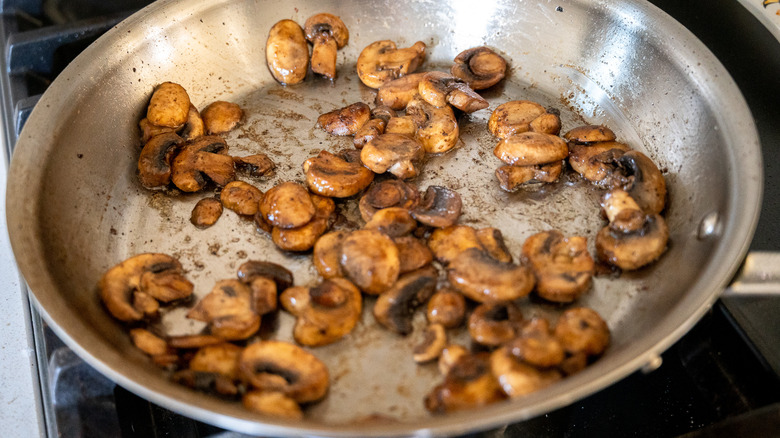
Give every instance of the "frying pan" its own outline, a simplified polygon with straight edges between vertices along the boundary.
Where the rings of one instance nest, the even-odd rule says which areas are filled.
[[[159,405],[223,428],[264,435],[437,435],[465,433],[536,416],[594,393],[636,370],[660,365],[660,355],[702,316],[728,284],[746,254],[758,216],[762,186],[761,159],[756,131],[746,104],[726,71],[698,40],[661,11],[643,1],[430,1],[410,2],[185,0],[157,2],[133,15],[90,46],[55,80],[33,111],[20,136],[10,167],[7,198],[8,224],[15,257],[42,314],[58,335],[92,366],[121,385]],[[491,110],[507,100],[528,99],[560,110],[564,131],[582,123],[603,123],[617,132],[619,139],[648,154],[664,172],[670,191],[667,218],[671,234],[669,251],[651,267],[615,278],[599,277],[578,304],[595,308],[612,328],[612,343],[604,357],[583,371],[526,397],[450,415],[430,416],[423,407],[422,397],[440,380],[435,365],[414,365],[410,352],[425,318],[417,314],[415,334],[404,338],[379,329],[367,310],[355,331],[339,343],[312,350],[331,368],[331,388],[327,399],[307,408],[306,421],[292,422],[259,416],[244,410],[239,403],[220,400],[173,383],[130,343],[126,328],[111,318],[97,299],[96,285],[104,270],[132,255],[151,251],[172,254],[181,260],[200,297],[219,279],[234,278],[237,266],[249,259],[281,262],[294,272],[296,284],[313,284],[317,278],[306,255],[283,254],[249,222],[227,212],[214,227],[198,231],[188,221],[196,200],[211,193],[193,195],[147,191],[137,182],[138,125],[154,85],[168,80],[182,84],[198,108],[218,99],[237,102],[247,111],[242,127],[226,136],[233,156],[264,151],[278,164],[274,176],[250,181],[265,191],[282,180],[302,180],[301,162],[324,148],[333,151],[352,146],[349,138],[333,137],[315,127],[317,115],[357,101],[373,102],[374,92],[360,83],[353,68],[361,48],[380,39],[390,39],[405,47],[421,39],[429,48],[424,70],[447,69],[457,52],[484,44],[503,52],[511,65],[507,80],[484,93],[492,107],[460,118],[461,140],[455,151],[428,159],[416,183],[421,189],[435,183],[456,189],[464,198],[463,224],[501,228],[515,257],[526,236],[551,228],[588,237],[592,248],[594,235],[603,225],[597,202],[601,192],[568,176],[558,183],[514,193],[501,192],[492,173],[499,163],[490,152],[497,141],[484,129]],[[341,16],[351,32],[349,44],[339,52],[338,77],[333,83],[310,75],[301,85],[283,87],[273,80],[265,64],[265,37],[273,23],[288,17],[302,24],[309,15],[325,11]],[[195,333],[203,327],[185,318],[186,308],[166,312],[155,328],[168,334]],[[291,341],[292,317],[280,312],[268,336]],[[522,304],[525,315],[555,316],[561,308],[529,301]],[[355,217],[353,203],[341,208],[346,218]]]

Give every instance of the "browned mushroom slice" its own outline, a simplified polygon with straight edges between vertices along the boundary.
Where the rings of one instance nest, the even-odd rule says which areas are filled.
[[[424,242],[412,236],[401,236],[393,239],[399,251],[400,269],[401,274],[413,271],[428,265],[433,261],[433,254]]]
[[[491,354],[490,361],[491,371],[497,378],[500,383],[503,390],[509,397],[514,398],[523,396],[546,387],[562,378],[560,372],[554,369],[550,370],[541,370],[523,362],[513,355],[508,347],[504,346],[496,350]]]
[[[521,311],[516,305],[510,302],[495,302],[491,303],[483,303],[476,307],[469,317],[468,322],[468,330],[471,337],[475,342],[486,346],[495,347],[510,341],[516,337],[520,332],[522,328],[523,318]]]
[[[459,359],[469,354],[468,350],[464,347],[456,344],[450,344],[445,346],[440,355],[437,365],[441,374],[446,376]]]
[[[502,400],[506,398],[498,381],[491,371],[490,362],[490,357],[488,353],[464,354],[454,363],[445,377],[443,382],[435,387],[431,392],[426,395],[424,402],[427,410],[433,413],[443,413],[466,410]]]
[[[370,118],[370,109],[368,105],[362,102],[356,102],[348,106],[325,113],[319,116],[317,120],[317,126],[331,134],[341,136],[354,135]]]
[[[182,128],[181,128],[179,133],[181,137],[187,140],[191,140],[206,134],[206,127],[200,113],[195,106],[191,104],[188,113],[187,120]]]
[[[501,140],[494,149],[494,155],[507,164],[512,165],[524,166],[533,165],[540,165],[563,160],[568,156],[568,148],[566,142],[559,137],[553,135],[533,132],[527,132],[507,137]]]
[[[178,151],[183,139],[174,132],[167,132],[152,137],[144,146],[139,157],[138,162],[139,179],[142,185],[147,188],[158,188],[167,186],[170,182],[172,173],[171,162],[174,156]]]
[[[436,108],[417,96],[407,105],[406,112],[407,116],[412,118],[417,126],[415,133],[415,137],[422,145],[426,152],[434,154],[443,153],[452,149],[457,143],[459,136],[459,129],[457,121],[451,107],[445,106],[441,108]]]
[[[171,256],[155,253],[144,253],[132,257],[109,269],[101,278],[99,286],[101,299],[111,314],[116,318],[122,321],[133,321],[140,320],[149,313],[135,307],[134,302],[138,300],[139,293],[145,296],[156,304],[156,300],[142,289],[141,278],[147,272],[157,274],[159,276],[149,277],[149,280],[159,279],[162,281],[161,287],[173,285],[182,289],[169,291],[173,295],[182,298],[192,295],[193,285],[183,277],[181,264]],[[177,282],[171,282],[171,276],[179,277]],[[149,285],[149,281],[145,283]]]
[[[418,221],[426,225],[438,228],[445,228],[454,225],[460,216],[462,208],[462,203],[460,195],[456,191],[440,186],[429,186],[426,191],[418,207],[411,211],[412,216]]]
[[[389,289],[380,294],[373,309],[373,313],[377,321],[385,327],[394,332],[403,335],[407,335],[413,331],[412,320],[415,309],[425,304],[434,292],[438,275],[435,269],[430,266],[401,276]]]
[[[607,142],[616,140],[616,134],[607,127],[602,125],[584,125],[572,129],[564,134],[564,138],[569,141],[580,143]]]
[[[601,230],[597,236],[596,243],[597,254],[600,259],[615,266],[628,270],[637,269],[654,261],[665,251],[668,239],[668,228],[662,217],[656,214],[646,214],[631,196],[623,190],[616,189],[604,195],[601,204],[610,224]]]
[[[129,334],[134,345],[141,351],[150,356],[155,356],[169,353],[170,349],[166,341],[148,330],[141,328],[135,328],[130,330]]]
[[[201,117],[205,126],[206,131],[209,135],[226,133],[237,127],[243,116],[243,111],[240,106],[232,102],[220,101],[215,101],[207,106],[201,113]]]
[[[610,343],[610,333],[608,325],[595,310],[584,307],[567,309],[559,318],[554,329],[554,335],[561,343],[565,351],[572,354],[583,353],[589,356],[597,356],[602,354]]]
[[[397,179],[386,179],[372,184],[359,201],[359,210],[364,221],[368,222],[377,211],[385,208],[394,207],[399,207],[407,209],[414,209],[419,202],[420,197],[417,188]]]
[[[503,57],[502,57],[489,48],[483,46],[469,49],[462,52],[455,57],[451,72],[455,76],[466,82],[472,89],[477,90],[485,89],[494,85],[503,79],[506,73],[507,64]]]
[[[190,360],[189,365],[189,369],[199,372],[210,373],[217,373],[233,381],[238,380],[238,359],[243,348],[225,341],[220,343],[204,346],[199,349]]]
[[[474,228],[463,225],[457,225],[449,227],[434,230],[428,241],[428,245],[432,252],[436,260],[445,265],[449,263],[462,252],[470,248],[483,249],[476,231]]]
[[[189,109],[191,104],[189,96],[186,91],[181,85],[170,82],[165,82],[158,85],[155,89],[148,105],[146,117],[150,123],[157,126],[177,129],[183,125],[187,120]]]
[[[492,113],[488,121],[488,129],[493,135],[502,139],[517,134],[529,131],[532,122],[547,112],[543,106],[535,102],[524,100],[516,100],[507,102],[498,106]]]
[[[152,137],[162,134],[167,133],[175,133],[176,129],[174,128],[164,127],[153,125],[147,118],[143,118],[139,123],[139,128],[141,132],[141,142],[142,146],[146,144]]]
[[[588,251],[586,238],[579,236],[565,237],[557,229],[531,235],[524,243],[522,249],[523,256],[529,263],[536,278],[536,291],[540,297],[550,301],[565,303],[574,301],[582,295],[591,285],[591,279],[595,271],[595,264]]]
[[[605,180],[605,185],[610,188],[619,188],[625,190],[647,214],[657,214],[664,210],[666,199],[666,184],[663,176],[653,161],[641,152],[635,150],[631,150],[621,154],[615,150],[608,163],[612,166],[612,171]]]
[[[422,146],[416,141],[404,135],[391,133],[385,133],[366,144],[361,151],[361,160],[369,169],[378,174],[388,172],[401,179],[408,179],[417,176],[419,172],[417,166],[424,154]]]
[[[384,83],[379,87],[375,101],[376,105],[385,105],[393,110],[404,110],[408,104],[418,93],[419,82],[426,73],[412,73]]]
[[[187,314],[188,318],[208,323],[212,334],[227,340],[238,340],[245,339],[256,333],[260,326],[261,317],[254,311],[251,292],[248,286],[238,280],[222,280],[217,282],[212,291],[200,300]]]
[[[410,116],[400,116],[398,117],[391,117],[386,124],[384,133],[390,133],[403,135],[413,139],[418,128],[414,119]]]
[[[173,161],[171,180],[181,190],[187,192],[195,192],[203,189],[207,182],[206,177],[219,186],[224,186],[235,179],[235,171],[232,158],[227,155],[228,147],[224,140],[217,136],[203,136],[184,144],[183,148]]]
[[[165,303],[167,303],[189,297],[191,295],[192,285],[180,272],[168,269],[164,269],[160,271],[154,270],[148,270],[141,274],[139,282],[139,289],[156,300]]]
[[[439,324],[446,328],[454,328],[462,324],[464,320],[466,312],[466,304],[464,296],[458,292],[448,288],[443,288],[435,292],[428,301],[426,317],[430,324]]]
[[[479,110],[487,108],[489,106],[489,102],[483,98],[465,83],[457,83],[453,84],[452,89],[447,95],[447,102],[454,107],[468,114],[472,113]]]
[[[324,397],[329,387],[329,374],[326,365],[312,354],[293,344],[281,341],[265,340],[250,344],[244,349],[239,358],[239,372],[253,387],[260,390],[279,391],[299,403],[311,402],[316,401]]]
[[[312,288],[300,287],[292,287],[284,291],[280,297],[282,307],[297,317],[293,332],[294,338],[299,344],[312,347],[327,345],[336,342],[351,332],[359,320],[362,309],[362,298],[360,290],[346,278],[331,278]]]
[[[378,118],[373,118],[368,121],[360,128],[356,132],[354,138],[353,143],[357,149],[361,149],[365,144],[384,133],[386,121]]]
[[[564,349],[558,338],[554,336],[546,319],[542,318],[534,318],[526,323],[522,328],[518,336],[506,345],[513,356],[530,365],[540,368],[548,368],[557,366],[561,364],[565,358]]]
[[[335,219],[335,204],[332,199],[312,194],[311,197],[312,202],[315,207],[315,214],[309,222],[299,227],[293,228],[286,228],[274,227],[271,232],[273,242],[280,248],[287,251],[306,251],[312,248],[320,236],[328,230],[332,226]]]
[[[294,420],[301,420],[303,417],[303,413],[298,403],[290,397],[279,391],[251,390],[242,395],[242,405],[249,411],[272,417]]]
[[[294,228],[302,226],[310,222],[314,216],[316,210],[309,192],[302,186],[293,182],[283,182],[267,191],[260,203],[260,211],[265,217],[267,221],[276,227],[283,228]]]
[[[544,133],[554,135],[559,135],[561,128],[561,122],[558,110],[548,110],[548,112],[539,116],[529,124],[529,131]]]
[[[270,29],[266,44],[266,61],[269,69],[275,79],[283,85],[290,85],[299,83],[304,80],[307,73],[309,61],[309,52],[303,29],[294,21],[286,19],[278,22]]]
[[[327,151],[323,150],[315,157],[307,159],[303,164],[307,185],[311,191],[323,196],[342,198],[352,196],[363,190],[373,181],[374,173],[359,163],[350,163]]]
[[[251,216],[255,214],[259,211],[259,204],[264,194],[257,188],[252,185],[242,181],[234,181],[227,184],[220,193],[220,200],[223,206],[235,212],[240,215],[246,215]]]
[[[477,302],[498,301],[510,301],[528,295],[534,287],[534,277],[530,270],[524,266],[501,262],[493,258],[481,249],[469,248],[459,254],[453,259],[448,268],[448,279],[453,286],[467,297]]]
[[[364,228],[376,230],[392,238],[400,237],[409,234],[417,227],[417,223],[408,210],[400,207],[389,207],[376,212],[369,221],[365,224]]]
[[[269,159],[267,155],[260,153],[242,157],[232,157],[236,167],[245,171],[251,176],[259,177],[265,174],[272,170],[275,166],[272,160]]]
[[[507,165],[499,167],[495,173],[496,176],[502,189],[509,192],[516,190],[526,183],[548,183],[555,182],[559,177],[563,169],[562,161],[555,161],[557,162],[541,165],[519,166]]]
[[[381,232],[374,230],[358,230],[351,233],[342,243],[342,249],[341,264],[344,271],[353,282],[363,291],[369,294],[379,294],[385,291],[397,281],[400,270],[400,263],[398,249],[392,240]]]
[[[629,150],[628,146],[619,142],[611,141],[609,142],[600,142],[591,144],[569,143],[569,153],[568,162],[572,169],[577,172],[584,178],[594,183],[598,184],[604,181],[610,175],[613,170],[612,164],[616,157]]]
[[[308,18],[304,25],[306,38],[313,46],[311,61],[311,67],[313,72],[324,76],[332,80],[336,78],[336,68],[337,50],[343,47],[348,43],[349,35],[348,29],[340,18],[334,15],[327,13],[319,13]]]
[[[507,263],[511,263],[513,260],[512,256],[504,240],[503,235],[499,229],[493,228],[484,228],[476,231],[477,238],[483,249],[487,253],[496,260]]]
[[[313,247],[312,260],[314,266],[323,278],[327,279],[331,278],[344,276],[341,266],[341,246],[343,242],[349,234],[346,230],[338,230],[324,234],[318,239]]]
[[[276,283],[273,279],[266,277],[257,277],[248,283],[251,292],[252,308],[257,314],[261,316],[274,311],[277,309],[277,295],[278,295]]]
[[[420,40],[408,48],[398,49],[395,43],[389,39],[372,43],[362,50],[358,57],[356,66],[358,75],[363,84],[371,88],[378,88],[387,82],[414,72],[423,60],[425,56],[426,45]]]
[[[225,343],[224,339],[213,335],[205,334],[198,334],[194,335],[186,335],[170,336],[167,342],[170,347],[178,349],[196,349],[207,346]]]
[[[413,358],[415,362],[420,363],[430,362],[438,359],[447,344],[447,335],[444,326],[434,323],[427,326],[423,333],[423,340],[413,348]]]
[[[247,284],[251,284],[257,277],[263,277],[272,279],[275,282],[277,291],[282,291],[293,285],[293,274],[289,270],[278,264],[265,261],[250,260],[244,263],[238,268],[237,275],[240,280]]]
[[[418,86],[418,91],[423,100],[439,109],[449,104],[467,113],[469,113],[489,107],[489,103],[467,85],[464,81],[453,76],[447,73],[435,71],[424,74]]]

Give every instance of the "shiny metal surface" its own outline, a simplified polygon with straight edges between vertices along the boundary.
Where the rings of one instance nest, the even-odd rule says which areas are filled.
[[[641,1],[608,2],[573,1],[560,8],[546,1],[506,1],[417,2],[399,7],[397,2],[306,2],[293,5],[280,1],[161,1],[135,14],[93,44],[58,77],[31,114],[19,141],[9,175],[7,203],[9,233],[18,263],[44,316],[66,342],[90,364],[125,387],[158,404],[221,427],[267,435],[436,435],[462,433],[535,416],[586,396],[648,364],[692,326],[724,289],[746,253],[761,200],[761,163],[757,136],[749,111],[728,74],[700,42],[656,8]],[[515,257],[525,237],[550,227],[592,238],[603,224],[596,203],[600,193],[571,179],[540,189],[511,194],[500,191],[492,173],[499,163],[491,154],[495,141],[484,128],[491,109],[508,100],[529,99],[561,110],[564,131],[583,121],[608,124],[628,144],[649,154],[664,171],[671,194],[667,217],[672,240],[669,252],[654,267],[616,279],[599,278],[581,303],[599,310],[613,330],[613,343],[605,356],[583,372],[525,398],[453,415],[430,417],[423,408],[422,396],[439,381],[435,365],[417,366],[410,359],[414,336],[401,339],[378,328],[371,315],[366,313],[355,332],[342,342],[314,350],[329,366],[334,377],[328,399],[309,408],[302,424],[261,418],[232,403],[201,395],[172,383],[130,344],[125,329],[110,318],[97,299],[96,284],[105,269],[137,252],[164,251],[180,258],[201,297],[217,279],[232,278],[238,265],[249,258],[283,262],[295,272],[297,285],[313,282],[316,276],[306,257],[284,255],[250,223],[227,212],[213,228],[197,231],[188,221],[193,204],[208,194],[171,196],[143,190],[134,174],[139,145],[137,126],[154,85],[169,80],[183,84],[199,108],[216,99],[234,100],[247,110],[244,126],[226,136],[234,156],[266,151],[279,166],[273,178],[251,181],[264,191],[283,179],[302,180],[301,162],[321,149],[351,148],[350,138],[335,138],[314,127],[317,115],[356,101],[373,102],[374,92],[361,85],[353,69],[359,50],[378,39],[391,39],[404,46],[422,39],[430,48],[424,69],[446,68],[459,51],[485,43],[506,55],[512,68],[506,83],[484,93],[492,107],[461,119],[461,142],[456,150],[427,161],[417,185],[442,184],[458,190],[464,198],[463,223],[501,228]],[[323,10],[342,16],[351,33],[349,44],[339,52],[339,76],[334,83],[310,76],[301,86],[280,87],[265,68],[265,35],[273,23],[287,17],[302,24],[308,16]],[[164,316],[161,328],[171,333],[196,332],[201,326],[184,318],[184,311],[172,311]],[[290,340],[292,319],[281,313],[275,337]],[[555,314],[556,308],[525,303],[524,314]],[[398,422],[366,422],[376,413]],[[708,233],[699,233],[706,218]]]

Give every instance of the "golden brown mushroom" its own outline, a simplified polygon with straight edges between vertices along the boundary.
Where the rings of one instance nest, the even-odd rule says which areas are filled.
[[[242,395],[242,404],[247,410],[268,416],[293,420],[301,420],[303,417],[303,413],[299,404],[292,398],[279,391],[251,390]]]
[[[223,101],[215,101],[207,106],[201,113],[201,117],[207,133],[211,135],[227,133],[237,127],[243,116],[243,110],[235,103]]]
[[[303,164],[303,169],[306,176],[306,183],[311,191],[323,196],[341,198],[353,196],[367,187],[374,180],[374,173],[359,163],[351,163],[323,149],[316,157],[308,158]]]
[[[512,340],[519,334],[522,328],[523,321],[523,317],[519,308],[511,302],[495,302],[483,303],[476,307],[468,319],[468,330],[471,337],[474,341],[482,345],[493,347],[499,346]]]
[[[220,194],[220,200],[223,206],[235,212],[240,215],[253,216],[259,211],[259,204],[263,197],[263,192],[251,184],[241,181],[232,181],[223,188]]]
[[[440,357],[447,344],[447,335],[444,326],[434,323],[428,325],[423,332],[423,340],[413,348],[413,358],[416,363],[424,363],[436,360]]]
[[[299,227],[291,228],[283,228],[275,226],[272,229],[271,234],[273,242],[280,248],[287,251],[306,251],[312,248],[319,237],[328,230],[332,226],[335,219],[335,204],[332,199],[313,194],[309,195],[315,208],[315,213],[309,222]]]
[[[389,39],[372,43],[362,50],[357,60],[357,72],[360,79],[365,85],[371,88],[378,88],[389,81],[414,72],[425,57],[426,45],[420,40],[408,48],[398,49],[395,43]]]
[[[408,179],[417,176],[419,172],[418,167],[424,153],[422,146],[416,141],[404,135],[392,133],[386,133],[377,137],[365,145],[361,151],[360,157],[365,166],[377,174],[388,172],[401,179]]]
[[[183,141],[181,137],[172,131],[153,136],[144,146],[140,154],[138,161],[139,180],[144,187],[151,189],[165,187],[170,183],[172,171],[171,164],[174,156],[179,150]]]
[[[358,230],[351,233],[342,243],[342,249],[341,264],[344,271],[351,280],[364,292],[375,295],[384,292],[397,282],[400,271],[400,263],[398,250],[391,238],[376,230]]]
[[[195,192],[204,188],[207,182],[206,177],[219,186],[224,186],[235,179],[235,171],[232,158],[227,154],[228,146],[222,138],[217,136],[203,136],[184,144],[182,149],[173,161],[171,179],[175,186],[184,192]]]
[[[451,71],[453,75],[466,82],[472,89],[477,90],[485,89],[494,85],[503,79],[506,73],[507,63],[502,57],[489,48],[483,46],[465,50],[456,56]]]
[[[505,399],[506,397],[498,381],[491,371],[490,362],[490,357],[488,353],[477,353],[475,354],[466,354],[458,358],[444,378],[444,382],[438,385],[426,396],[424,401],[427,410],[433,413],[444,413],[470,409]]]
[[[426,73],[412,73],[384,83],[378,88],[375,103],[378,105],[385,105],[393,110],[401,110],[405,109],[409,102],[418,94],[419,84],[422,78]]]
[[[221,201],[212,197],[204,198],[198,201],[192,211],[190,220],[192,224],[199,228],[206,228],[211,226],[216,223],[223,211],[223,206]]]
[[[387,290],[380,294],[373,309],[373,313],[377,321],[385,327],[394,332],[403,335],[407,335],[412,332],[412,319],[415,309],[425,304],[434,292],[438,275],[435,269],[431,267],[427,267],[403,275]]]
[[[442,186],[429,186],[426,191],[419,205],[411,211],[412,217],[423,224],[439,228],[445,228],[454,225],[460,216],[462,208],[462,203],[460,195],[455,191]]]
[[[304,225],[310,222],[314,216],[316,210],[309,192],[302,186],[293,182],[284,182],[268,190],[260,203],[260,211],[268,222],[275,227],[284,228],[296,228]]]
[[[201,299],[187,314],[188,318],[208,323],[212,334],[227,340],[238,340],[245,339],[256,333],[260,326],[261,316],[254,310],[251,289],[239,280],[222,280],[217,282],[211,292]]]
[[[322,75],[331,80],[335,79],[336,75],[336,68],[337,50],[343,47],[348,43],[349,35],[348,29],[339,17],[328,13],[319,13],[308,18],[305,23],[304,27],[306,38],[313,46],[311,58],[311,67],[313,72]]]
[[[459,129],[457,121],[451,107],[447,106],[440,108],[435,107],[419,97],[416,97],[411,100],[407,106],[406,111],[407,116],[413,120],[417,127],[414,136],[422,145],[426,153],[436,154],[446,152],[454,148],[459,137]]]
[[[394,207],[400,207],[409,210],[414,208],[418,205],[420,197],[417,188],[401,180],[395,179],[387,179],[374,182],[360,199],[359,204],[359,210],[364,221],[368,222],[377,211],[385,208]]]
[[[433,71],[425,74],[420,81],[418,85],[418,91],[423,100],[432,105],[439,108],[450,105],[466,113],[469,113],[489,107],[489,103],[472,89],[462,80],[445,72]]]
[[[287,19],[278,22],[270,29],[266,44],[266,59],[268,67],[274,78],[283,85],[290,85],[299,83],[305,79],[309,63],[309,51],[303,29],[294,21]]]
[[[496,376],[501,385],[502,390],[511,398],[520,397],[541,389],[561,379],[561,373],[555,369],[547,370],[541,370],[530,365],[520,360],[510,352],[509,347],[504,346],[494,351],[491,355],[490,360],[491,370],[492,374]]]
[[[362,102],[357,102],[350,105],[320,115],[317,120],[317,126],[329,133],[334,135],[343,136],[354,135],[370,118],[370,107],[366,104]]]
[[[149,103],[146,117],[151,124],[156,126],[177,129],[184,125],[187,119],[191,103],[189,96],[186,91],[181,85],[170,82],[165,82],[158,85],[155,89]]]
[[[539,296],[549,301],[565,303],[574,301],[582,295],[591,285],[591,279],[595,271],[595,264],[587,249],[587,239],[580,236],[565,237],[558,230],[551,230],[531,235],[524,243],[522,249],[523,258],[528,261],[536,279],[536,291]]]
[[[466,301],[462,294],[449,288],[443,288],[436,291],[429,300],[427,306],[427,320],[432,324],[439,324],[445,328],[454,328],[462,324],[464,320],[466,312]]]
[[[453,286],[467,297],[477,302],[500,301],[510,301],[528,295],[534,287],[534,277],[530,270],[524,266],[501,262],[495,259],[482,250],[475,248],[469,248],[457,255],[450,263],[448,269],[448,279]]]
[[[533,165],[541,165],[555,162],[559,162],[568,156],[568,146],[561,138],[554,135],[532,132],[527,132],[507,137],[501,140],[494,149],[494,155],[507,164],[512,165],[524,166]]]

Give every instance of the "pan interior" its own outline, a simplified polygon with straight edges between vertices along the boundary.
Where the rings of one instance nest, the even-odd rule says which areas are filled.
[[[627,374],[626,362],[644,354],[689,320],[667,321],[668,315],[692,315],[713,301],[716,290],[701,290],[702,270],[719,252],[720,239],[697,238],[700,219],[713,212],[726,220],[742,168],[730,166],[734,133],[733,123],[723,118],[712,72],[722,73],[711,59],[684,58],[698,46],[674,24],[659,20],[659,13],[634,2],[607,6],[592,2],[567,2],[561,9],[548,2],[418,2],[400,7],[395,3],[317,2],[289,5],[284,2],[218,2],[207,7],[194,2],[159,2],[128,20],[88,49],[56,82],[28,121],[15,157],[9,204],[20,208],[9,216],[14,247],[22,269],[47,318],[93,365],[135,390],[204,420],[256,432],[263,427],[228,422],[223,418],[253,419],[236,404],[199,400],[173,384],[130,345],[125,329],[111,319],[97,300],[96,284],[105,269],[140,252],[164,252],[180,258],[199,297],[208,293],[216,280],[234,278],[237,267],[246,260],[269,260],[293,270],[296,284],[314,284],[318,278],[307,256],[283,253],[249,221],[226,211],[214,227],[199,231],[188,220],[197,200],[213,195],[213,190],[195,194],[144,190],[137,181],[135,168],[140,145],[137,126],[154,85],[167,80],[183,84],[199,109],[217,98],[237,102],[246,111],[243,125],[225,136],[234,156],[266,152],[278,166],[272,177],[247,179],[263,191],[284,180],[303,181],[301,163],[321,150],[352,148],[351,137],[334,137],[314,126],[320,114],[359,101],[372,103],[375,92],[360,84],[353,65],[361,49],[375,40],[390,39],[405,47],[420,39],[430,47],[424,70],[447,69],[456,53],[473,46],[489,45],[505,55],[511,65],[507,80],[485,93],[491,108],[460,118],[461,139],[455,151],[428,159],[415,183],[422,189],[436,183],[459,191],[464,202],[463,224],[500,228],[515,259],[525,238],[538,231],[558,229],[568,235],[586,235],[593,252],[593,237],[604,224],[597,205],[602,192],[568,173],[557,183],[508,194],[500,189],[493,173],[501,163],[491,154],[496,141],[485,128],[491,110],[508,100],[527,99],[560,110],[564,132],[584,122],[611,126],[621,140],[649,155],[664,172],[670,193],[667,216],[671,234],[670,249],[660,262],[639,272],[595,279],[593,288],[578,304],[595,308],[607,321],[614,335],[609,352],[586,375],[572,377],[563,385],[583,396],[604,383],[587,381],[595,375]],[[380,329],[370,313],[372,301],[367,298],[364,315],[355,332],[337,344],[312,350],[331,368],[332,387],[326,400],[307,409],[307,424],[352,424],[377,415],[415,424],[427,420],[422,398],[440,379],[435,365],[415,365],[410,354],[425,320],[418,314],[415,333],[405,339]],[[311,76],[301,85],[283,87],[273,81],[264,63],[265,32],[283,17],[301,22],[322,9],[341,16],[351,31],[349,45],[339,52],[338,78],[333,82]],[[185,318],[186,308],[167,311],[156,328],[169,334],[195,333],[204,327]],[[267,336],[291,341],[292,316],[281,312]],[[523,314],[554,317],[562,309],[528,299]],[[359,224],[354,199],[341,206],[345,219]],[[541,412],[518,400],[516,419]],[[667,36],[678,37],[680,52],[671,53]],[[748,145],[740,154],[755,162]],[[205,406],[218,412],[213,416],[197,410]],[[466,339],[463,331],[452,333],[456,339]],[[22,171],[28,175],[24,184],[18,181]]]

